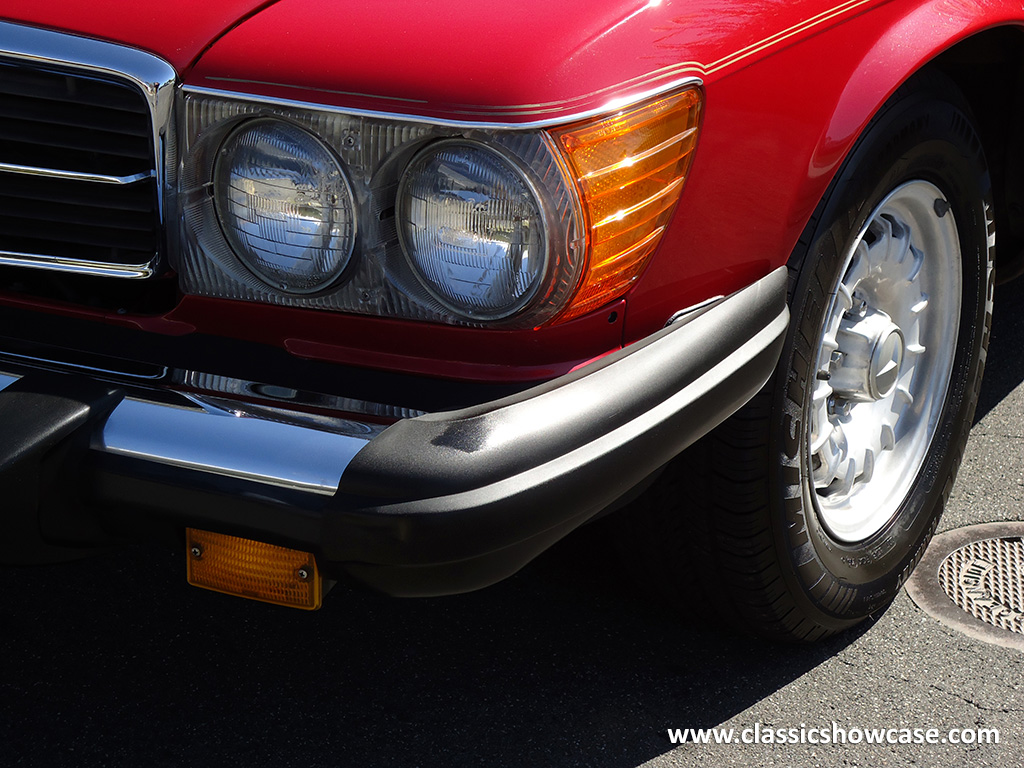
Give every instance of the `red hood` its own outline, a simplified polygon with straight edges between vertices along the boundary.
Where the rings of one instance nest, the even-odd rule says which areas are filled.
[[[168,61],[179,72],[184,71],[202,51],[223,33],[260,8],[272,4],[275,0],[162,0],[158,3],[147,0],[59,0],[51,3],[38,0],[4,0],[0,13],[5,20],[58,30],[74,32],[83,35],[122,43],[154,53]]]
[[[190,85],[348,107],[474,121],[519,123],[574,115],[690,77],[712,80],[832,23],[887,0],[847,2],[840,12],[828,10],[836,0],[592,0],[582,4],[551,0],[157,0],[4,0],[1,14],[8,19],[117,41],[155,53],[170,62]]]
[[[201,58],[186,83],[216,89],[254,92],[277,98],[472,121],[520,123],[575,115],[691,77],[712,80],[749,63],[751,55],[765,55],[846,15],[887,0],[848,1],[841,12],[825,13],[836,0],[590,0],[584,3],[550,0],[280,0],[223,36]]]
[[[268,96],[367,109],[474,121],[525,122],[583,112],[620,96],[650,90],[697,72],[691,67],[679,67],[680,47],[702,32],[687,9],[708,0],[592,0],[584,4],[541,0],[351,0],[335,4],[317,0],[281,0],[224,35],[200,60],[187,83],[216,89],[257,92]],[[792,0],[766,0],[777,5]]]

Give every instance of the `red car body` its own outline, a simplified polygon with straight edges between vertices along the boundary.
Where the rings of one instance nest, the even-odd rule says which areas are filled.
[[[3,10],[6,19],[123,43],[155,53],[174,65],[186,85],[340,107],[459,120],[516,124],[574,116],[693,76],[703,82],[708,104],[698,152],[678,212],[660,250],[681,256],[655,259],[631,291],[617,323],[609,324],[604,314],[528,334],[436,328],[344,317],[311,320],[302,313],[261,307],[239,308],[188,297],[160,322],[147,317],[146,328],[173,334],[196,330],[295,347],[330,360],[469,379],[544,379],[655,332],[678,309],[733,292],[784,263],[838,166],[873,114],[907,77],[957,43],[999,27],[1016,27],[1024,14],[1008,3],[868,2],[638,3],[604,2],[580,9],[547,3],[514,4],[446,3],[443,11],[418,3],[347,3],[335,12],[302,0],[269,3],[191,3],[140,8],[137,3],[63,3],[58,7],[12,1]]]
[[[239,94],[269,103],[401,117],[461,126],[553,126],[604,113],[689,82],[699,88],[703,101],[698,143],[680,200],[654,256],[627,292],[598,309],[566,322],[521,329],[470,327],[181,294],[157,312],[124,312],[2,288],[0,305],[22,313],[99,324],[171,339],[216,338],[277,348],[288,358],[458,383],[510,386],[510,391],[557,379],[656,335],[677,313],[738,292],[784,267],[842,164],[883,104],[916,72],[937,65],[956,79],[987,127],[996,155],[1012,156],[1015,141],[999,128],[998,111],[1021,103],[1021,90],[999,73],[1018,70],[1024,13],[1018,4],[993,0],[961,4],[946,0],[601,0],[584,5],[543,2],[494,3],[460,0],[431,4],[402,1],[327,3],[302,0],[197,2],[64,2],[57,4],[7,0],[0,14],[7,23],[110,42],[152,54],[171,65],[178,88],[194,94]],[[255,533],[284,544],[302,539],[269,526]],[[386,579],[376,585],[395,592],[428,593],[449,588],[398,588]],[[596,513],[592,509],[551,535],[550,541]],[[511,572],[543,546],[537,545],[502,571]],[[250,532],[235,520],[223,525],[230,532]],[[997,197],[1012,197],[1011,184],[997,188]],[[734,403],[710,419],[718,422],[739,404]],[[637,478],[661,466],[660,457]],[[217,527],[216,513],[205,524]]]

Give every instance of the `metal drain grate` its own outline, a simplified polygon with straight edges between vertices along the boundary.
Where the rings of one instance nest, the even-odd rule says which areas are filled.
[[[1019,537],[978,541],[960,548],[946,557],[938,569],[939,583],[949,598],[961,609],[989,624],[1010,631],[1024,634],[1024,554],[1024,541]]]
[[[908,593],[921,608],[938,620],[973,637],[1001,645],[1024,649],[1024,523],[994,523],[967,527],[937,535],[906,586]]]

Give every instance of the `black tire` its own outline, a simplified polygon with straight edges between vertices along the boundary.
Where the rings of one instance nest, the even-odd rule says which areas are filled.
[[[776,374],[747,406],[670,466],[652,490],[618,519],[618,535],[627,541],[637,570],[683,608],[692,608],[696,586],[719,615],[743,629],[784,640],[813,640],[838,632],[885,608],[892,601],[928,544],[955,477],[972,421],[985,360],[991,316],[994,235],[990,184],[982,149],[967,106],[952,84],[936,74],[914,78],[881,109],[836,177],[790,261],[790,329]],[[903,252],[918,263],[918,273],[907,267],[908,291],[926,284],[942,300],[933,311],[914,307],[904,328],[893,317],[909,317],[892,275],[906,263],[882,251],[858,265],[850,255],[855,242],[872,254],[879,227],[889,227],[886,245],[927,240],[927,248]],[[889,400],[901,388],[918,394],[914,405]],[[851,310],[832,295],[853,284]],[[844,465],[841,461],[845,427],[863,440],[849,443]],[[843,339],[843,355],[826,359],[830,340]],[[934,221],[921,207],[935,188]],[[885,368],[881,347],[890,350],[893,364]],[[896,379],[883,373],[895,364]]]

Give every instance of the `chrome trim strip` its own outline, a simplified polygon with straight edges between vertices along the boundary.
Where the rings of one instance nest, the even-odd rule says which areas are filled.
[[[4,251],[0,250],[0,265],[21,267],[82,275],[135,279],[145,279],[154,274],[159,259],[157,255],[148,263],[124,265],[47,255]]]
[[[140,89],[149,105],[152,119],[155,166],[153,173],[157,181],[159,226],[164,227],[167,221],[166,196],[174,187],[174,163],[169,161],[174,152],[172,126],[177,76],[173,67],[161,58],[147,52],[108,42],[8,22],[0,20],[0,56],[32,63],[78,69],[128,81]],[[133,273],[128,277],[148,277],[152,270],[145,275]]]
[[[186,406],[152,401],[141,394],[128,396],[120,402],[93,435],[90,447],[96,451],[293,490],[329,496],[337,492],[342,474],[359,450],[385,430],[385,425],[324,416],[311,418],[309,414],[272,408],[260,408],[226,400],[207,402],[192,396]],[[19,379],[20,375],[0,372],[0,392]]]
[[[560,117],[551,117],[525,122],[456,120],[398,113],[338,107],[319,103],[270,97],[197,86],[189,86],[182,88],[184,95],[191,95],[245,101],[293,109],[303,109],[385,120],[427,124],[458,129],[471,128],[493,130],[539,130],[582,120],[617,111],[641,102],[687,86],[703,86],[702,78],[694,76],[687,76],[637,94],[608,100],[598,107],[573,113]]]
[[[221,402],[242,400],[248,402],[254,400],[274,403],[280,409],[293,409],[297,406],[328,412],[364,415],[392,421],[425,415],[426,411],[400,406],[395,406],[364,400],[295,389],[192,370],[176,370],[171,373],[172,385],[206,402],[214,400]],[[265,405],[256,406],[249,403],[245,407],[251,413]]]
[[[672,325],[695,314],[705,310],[723,300],[726,296],[719,294],[684,309],[678,311],[669,318],[665,325],[667,327]]]
[[[124,185],[132,184],[147,179],[154,178],[156,172],[143,173],[126,176],[113,176],[28,166],[4,163],[0,163],[0,172],[26,175],[39,176],[85,182]]]
[[[295,411],[275,406],[240,402],[220,397],[213,397],[204,395],[188,394],[187,399],[207,411],[234,417],[251,418],[305,428],[320,432],[327,432],[368,441],[384,431],[386,425],[369,423],[336,416]]]
[[[337,491],[342,473],[356,453],[370,440],[247,415],[241,410],[230,411],[218,408],[184,408],[127,397],[117,406],[93,441],[92,448],[105,453],[130,457],[160,464],[329,496]]]
[[[50,369],[80,371],[108,376],[121,377],[143,381],[158,381],[167,377],[168,370],[165,366],[155,367],[155,372],[149,374],[135,373],[72,362],[52,360],[42,357],[22,354],[8,351],[0,348],[0,359],[11,360],[19,364],[37,365]]]

